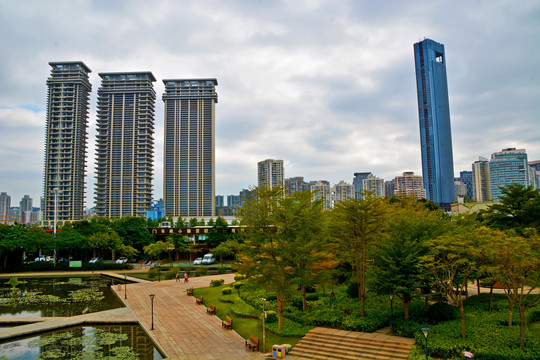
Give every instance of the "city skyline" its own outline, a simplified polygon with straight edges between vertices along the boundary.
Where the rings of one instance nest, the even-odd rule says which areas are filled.
[[[507,1],[494,3],[486,1],[457,3],[391,2],[387,4],[322,1],[308,1],[297,7],[287,2],[255,3],[244,1],[215,2],[205,1],[167,2],[117,1],[113,4],[95,1],[82,3],[57,1],[54,7],[37,1],[0,2],[0,31],[5,35],[0,41],[11,53],[1,59],[0,73],[4,82],[0,94],[0,190],[17,200],[28,194],[37,202],[43,191],[46,90],[44,84],[49,74],[48,61],[82,61],[92,70],[86,170],[86,208],[94,205],[98,73],[149,70],[159,79],[155,85],[156,94],[165,92],[161,79],[217,77],[220,81],[220,103],[216,118],[216,195],[238,194],[242,189],[257,184],[256,162],[268,158],[284,159],[285,177],[301,176],[311,180],[324,179],[335,185],[341,180],[351,183],[355,172],[370,172],[388,181],[408,170],[422,176],[414,69],[413,44],[426,37],[444,44],[446,48],[455,176],[464,170],[470,171],[473,161],[504,148],[514,147],[527,150],[529,161],[540,160],[540,135],[537,115],[540,111],[540,51],[532,46],[540,37],[540,25],[537,20],[540,4],[527,0],[518,7]],[[154,199],[163,195],[163,105],[157,101],[155,118]]]

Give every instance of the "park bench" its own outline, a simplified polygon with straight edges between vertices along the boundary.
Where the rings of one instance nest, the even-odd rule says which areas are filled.
[[[216,309],[215,305],[211,304],[209,308],[207,308],[207,313],[211,315],[215,315]]]
[[[193,294],[193,288],[189,288],[186,290],[186,294],[189,296],[192,296]]]
[[[228,315],[225,320],[222,321],[222,327],[224,327],[226,329],[231,329],[232,331],[233,321]]]
[[[198,300],[197,298],[196,300],[196,304],[201,305],[203,304],[203,296],[199,296]]]
[[[256,350],[259,351],[259,338],[256,337],[252,334],[250,334],[250,336],[249,340],[245,340],[245,346],[254,351]]]

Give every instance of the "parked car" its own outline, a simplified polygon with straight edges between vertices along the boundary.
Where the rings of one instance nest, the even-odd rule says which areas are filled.
[[[205,265],[209,265],[215,262],[215,258],[214,254],[209,253],[209,254],[204,255],[203,259],[202,260],[202,264]]]
[[[46,261],[46,257],[45,256],[42,256],[35,258],[35,262]]]
[[[203,260],[203,258],[197,258],[193,261],[193,265],[201,265]]]
[[[97,257],[95,257],[93,258],[88,262],[92,264],[97,263],[99,262],[99,258]]]
[[[127,263],[128,259],[125,257],[121,257],[117,259],[116,262],[118,264],[122,264]]]

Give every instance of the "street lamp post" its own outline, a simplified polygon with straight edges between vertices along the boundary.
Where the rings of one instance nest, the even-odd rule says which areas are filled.
[[[394,296],[393,292],[389,294],[390,299],[391,319],[390,318],[391,326],[391,331],[393,335],[394,333],[393,316],[393,302]]]
[[[59,190],[58,188],[54,188],[53,193],[54,191],[54,219],[53,230],[54,238],[56,237],[57,223],[57,198]],[[54,248],[53,251],[53,264],[56,265],[56,248]]]
[[[125,280],[124,287],[125,297],[123,298],[127,299],[127,275],[124,275]]]
[[[265,304],[266,299],[264,298],[260,298],[261,302],[262,300],[263,308],[263,343],[263,354],[264,354],[266,350],[265,341],[265,322],[266,314],[264,306]]]
[[[430,328],[423,328],[421,329],[426,339],[426,347],[425,345],[426,353],[426,360],[428,360],[428,337],[430,330]]]
[[[153,307],[153,303],[155,295],[156,294],[150,294],[151,304],[151,330],[154,330],[154,322]]]

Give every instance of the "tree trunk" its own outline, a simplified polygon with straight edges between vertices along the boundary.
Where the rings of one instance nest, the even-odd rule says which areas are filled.
[[[492,312],[492,308],[493,294],[494,283],[491,283],[490,287],[489,302],[489,312]]]
[[[404,316],[405,320],[409,320],[409,305],[411,300],[405,300],[405,298],[403,298],[402,301],[404,308]]]
[[[283,329],[283,322],[284,302],[284,294],[282,294],[278,293],[277,295],[278,315],[279,321],[278,325],[278,329]]]
[[[461,320],[461,325],[462,339],[466,340],[466,334],[465,319],[463,305],[460,301],[459,308]]]
[[[305,284],[301,284],[302,295],[303,299],[303,312],[306,312],[307,307],[306,294],[306,288]]]
[[[509,310],[508,308],[509,314],[509,325],[511,328],[512,324],[512,306],[513,305],[509,304]]]
[[[524,341],[525,331],[525,311],[524,306],[520,306],[519,308],[520,318],[520,348],[523,349],[525,345]]]
[[[477,295],[480,295],[481,290],[480,289],[480,283],[478,278],[476,279],[477,291]]]
[[[364,301],[365,301],[364,296],[364,290],[363,292],[364,287],[363,280],[362,281],[363,276],[362,276],[360,267],[359,266],[358,259],[356,262],[357,275],[358,287],[358,294],[359,300],[361,304],[361,316],[365,318],[365,314]]]

